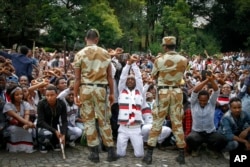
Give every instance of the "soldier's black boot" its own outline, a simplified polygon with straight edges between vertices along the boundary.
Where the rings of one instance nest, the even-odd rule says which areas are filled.
[[[95,147],[90,147],[90,155],[88,157],[89,160],[95,163],[96,163],[100,162],[99,155],[99,147],[97,146],[93,146]]]
[[[147,152],[145,156],[143,157],[142,162],[143,162],[149,165],[150,164],[152,163],[152,156],[154,147],[148,146]]]
[[[119,158],[118,155],[117,155],[114,147],[107,147],[108,154],[107,161],[110,162],[115,161]]]
[[[179,154],[176,158],[176,161],[180,163],[178,164],[185,164],[185,157],[184,153],[185,155],[184,150],[185,149],[181,148],[179,150]]]

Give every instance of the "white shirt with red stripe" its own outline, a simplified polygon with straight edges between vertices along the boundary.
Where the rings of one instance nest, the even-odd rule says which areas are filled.
[[[139,125],[143,123],[141,108],[143,103],[143,85],[141,73],[139,68],[134,62],[132,65],[128,65],[128,64],[123,68],[118,87],[119,93],[118,104],[119,102],[119,108],[118,123],[124,125]],[[129,90],[126,85],[127,77],[128,77],[130,68],[132,69],[135,75],[136,86],[133,90]]]

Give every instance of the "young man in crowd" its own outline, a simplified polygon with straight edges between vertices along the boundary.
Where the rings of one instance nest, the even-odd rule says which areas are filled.
[[[226,159],[229,159],[229,152],[235,150],[246,150],[250,151],[250,114],[247,112],[242,110],[242,104],[240,99],[236,97],[235,97],[231,99],[229,103],[230,109],[222,118],[219,128],[219,133],[226,137],[227,143],[226,147],[221,151]]]
[[[79,108],[74,102],[74,94],[73,85],[69,83],[73,81],[74,80],[68,80],[67,84],[68,88],[62,91],[57,97],[65,102],[67,109],[68,128],[67,131],[67,139],[69,140],[69,144],[71,147],[75,147],[75,141],[79,138],[81,137],[83,132],[81,128],[77,126],[77,122],[79,123],[81,122],[82,124],[82,120],[79,117]]]
[[[191,102],[192,122],[192,129],[191,133],[187,136],[186,141],[189,148],[192,152],[192,156],[198,156],[198,148],[204,143],[206,143],[209,150],[213,151],[214,158],[218,158],[218,154],[221,150],[226,145],[226,141],[224,137],[220,134],[216,132],[216,130],[214,122],[214,115],[216,103],[218,97],[220,92],[217,84],[215,81],[215,77],[214,75],[208,76],[210,75],[206,75],[206,79],[197,85],[195,87],[191,95],[190,104]],[[204,86],[209,83],[210,83],[214,91],[211,96],[209,96],[209,92],[205,90],[202,90]]]
[[[39,101],[37,109],[38,115],[38,119],[37,123],[38,133],[39,148],[41,153],[47,153],[49,144],[52,144],[54,150],[56,151],[60,151],[60,147],[59,142],[61,138],[62,143],[65,143],[65,137],[67,130],[68,123],[67,118],[67,110],[66,105],[62,100],[58,99],[57,98],[58,93],[57,92],[57,88],[53,85],[49,85],[46,89],[45,95],[45,99],[43,99]],[[60,125],[60,120],[61,118],[61,123],[60,130],[59,132],[58,125]]]

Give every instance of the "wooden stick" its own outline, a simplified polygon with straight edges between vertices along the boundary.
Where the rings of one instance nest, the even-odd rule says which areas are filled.
[[[60,137],[59,141],[60,139],[60,144],[63,157],[63,159],[66,159],[64,150],[64,146],[62,142],[62,139]],[[60,125],[58,124],[57,126],[59,134],[60,132],[61,134],[60,129]]]

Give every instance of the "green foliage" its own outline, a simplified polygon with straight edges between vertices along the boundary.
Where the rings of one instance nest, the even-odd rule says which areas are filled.
[[[99,4],[93,5],[90,9],[89,7],[88,13],[90,13],[87,18],[89,22],[89,28],[96,28],[100,31],[101,37],[101,43],[105,45],[108,45],[114,43],[119,39],[121,38],[123,34],[116,16],[115,16],[113,12],[114,12],[108,5],[108,3],[106,3],[102,1],[103,2],[97,3]]]
[[[160,54],[162,52],[162,48],[161,43],[154,42],[156,43],[151,43],[149,46],[149,48],[152,54],[153,55],[157,56],[159,52]]]
[[[250,0],[230,0],[232,1],[220,0],[215,1],[207,0],[106,0],[24,0],[0,0],[0,43],[8,47],[16,43],[32,45],[34,39],[38,45],[45,45],[52,48],[64,49],[63,37],[66,36],[66,49],[73,49],[76,42],[76,37],[80,39],[79,43],[82,43],[87,30],[91,28],[97,28],[100,32],[101,37],[100,41],[100,45],[108,48],[122,47],[127,53],[130,49],[133,51],[146,51],[150,49],[154,55],[161,51],[160,45],[162,37],[169,35],[173,35],[177,37],[177,51],[182,51],[190,55],[195,54],[203,54],[205,49],[211,55],[223,51],[240,50],[238,49],[250,50],[250,31],[248,30],[250,26]],[[193,24],[195,16],[203,16],[209,21],[209,25],[204,25],[204,29],[193,28]],[[44,34],[39,34],[40,29],[46,30]]]

